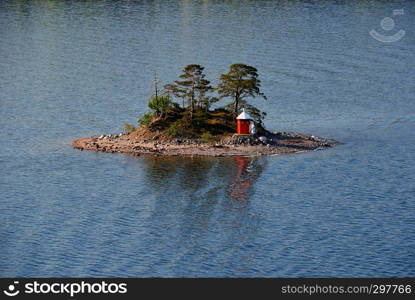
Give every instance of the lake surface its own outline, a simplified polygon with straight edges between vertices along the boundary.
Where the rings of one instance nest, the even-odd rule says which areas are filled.
[[[0,132],[2,143],[0,154],[0,276],[73,277],[89,276],[236,277],[307,277],[415,276],[415,17],[415,1],[58,1],[0,1]],[[139,115],[145,112],[154,72],[166,83],[176,79],[184,65],[195,63],[205,66],[209,78],[214,82],[234,62],[257,66],[268,101],[254,100],[253,104],[268,112],[265,124],[270,129],[310,133],[338,140],[346,144],[325,151],[257,158],[139,158],[126,155],[86,152],[71,149],[72,139],[98,134],[120,132],[126,122],[135,123]],[[373,29],[387,37],[405,29],[406,35],[397,42],[385,43],[375,40],[368,32]],[[395,29],[384,31],[380,23],[386,16],[395,19]],[[404,14],[392,15],[395,9],[403,9]]]

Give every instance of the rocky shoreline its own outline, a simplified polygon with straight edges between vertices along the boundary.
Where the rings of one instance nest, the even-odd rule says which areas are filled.
[[[145,155],[159,155],[214,156],[218,157],[227,156],[255,156],[284,154],[302,152],[319,150],[337,145],[338,142],[311,135],[305,135],[297,133],[283,132],[268,132],[266,136],[239,135],[235,135],[222,138],[219,142],[205,142],[194,139],[164,138],[156,134],[150,138],[139,137],[133,134],[122,134],[124,133],[95,136],[74,140],[72,146],[77,149],[111,153],[120,153],[131,154],[136,156]]]

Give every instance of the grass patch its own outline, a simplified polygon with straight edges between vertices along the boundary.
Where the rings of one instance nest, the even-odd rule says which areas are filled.
[[[124,130],[126,133],[130,133],[136,130],[136,128],[132,125],[128,123],[127,122],[124,126]]]

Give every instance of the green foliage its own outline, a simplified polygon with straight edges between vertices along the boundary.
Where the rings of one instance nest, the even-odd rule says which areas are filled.
[[[264,112],[263,112],[254,106],[249,104],[244,100],[240,100],[239,106],[237,114],[241,113],[243,108],[245,108],[245,109],[249,115],[253,118],[253,121],[258,124],[262,125],[263,123],[263,119],[268,115]],[[234,103],[232,103],[227,105],[226,104],[225,108],[227,111],[232,112],[234,111]]]
[[[205,79],[204,67],[196,64],[192,64],[186,66],[183,70],[181,75],[179,77],[183,80],[177,80],[172,84],[168,84],[164,86],[165,90],[169,95],[173,95],[178,98],[181,98],[184,106],[185,101],[187,104],[187,108],[190,112],[190,118],[193,119],[193,113],[197,106],[201,108],[208,108],[213,102],[208,94],[214,90],[210,85],[210,81]]]
[[[261,86],[258,77],[257,69],[251,66],[243,64],[232,64],[230,68],[229,72],[220,76],[220,82],[218,86],[217,90],[221,98],[230,97],[233,99],[234,111],[235,115],[239,110],[240,101],[246,98],[250,97],[261,96],[266,100],[266,96],[259,90]]]
[[[167,128],[166,132],[169,136],[174,138],[181,137],[183,134],[180,124],[180,120],[177,121],[173,123]]]
[[[196,128],[204,127],[203,126],[203,125],[208,117],[208,113],[200,108],[197,108],[193,115],[193,119],[190,119],[191,123],[192,126]]]
[[[155,81],[155,95],[150,98],[148,105],[152,112],[145,113],[139,121],[140,126],[147,126],[152,131],[162,131],[173,137],[199,138],[204,141],[209,142],[220,136],[232,134],[236,131],[235,115],[244,107],[262,129],[262,121],[266,114],[247,102],[247,98],[253,98],[257,96],[266,97],[260,90],[261,85],[256,68],[242,64],[231,65],[228,73],[221,75],[219,84],[217,88],[213,88],[205,77],[204,68],[199,65],[193,64],[185,67],[179,79],[170,84],[164,85],[164,91],[158,92],[157,87],[157,77]],[[232,102],[224,107],[211,110],[213,104],[226,97],[232,98]],[[126,132],[136,129],[132,126],[126,126]],[[212,91],[217,91],[218,97],[211,97]],[[173,99],[181,99],[183,105],[176,103]]]
[[[266,116],[267,115],[266,112],[263,112],[261,111],[257,108],[256,107],[246,103],[242,105],[242,108],[245,108],[248,113],[250,114],[254,121],[258,124],[263,124],[263,120]]]
[[[154,117],[154,114],[150,112],[148,112],[144,114],[138,121],[138,122],[140,125],[141,126],[147,126],[151,122]]]
[[[205,132],[201,134],[200,139],[205,142],[210,143],[214,142],[216,139],[214,135],[213,135],[209,132]]]
[[[125,123],[124,128],[124,129],[126,133],[130,133],[136,130],[136,128],[132,125],[128,123]]]
[[[171,102],[168,96],[164,95],[160,95],[162,96],[152,96],[148,104],[148,107],[156,113],[156,115],[160,115],[160,114],[165,112],[168,108],[170,106]]]

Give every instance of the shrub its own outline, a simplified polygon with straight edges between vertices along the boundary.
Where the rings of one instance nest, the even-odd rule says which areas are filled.
[[[158,115],[161,113],[165,112],[168,107],[170,106],[171,102],[168,96],[162,95],[163,96],[154,97],[156,96],[151,97],[151,98],[148,104],[148,107],[154,111]]]
[[[203,128],[205,122],[208,117],[208,113],[204,110],[200,109],[196,109],[193,115],[193,119],[191,121],[191,126],[195,128]]]
[[[183,130],[181,128],[180,124],[180,120],[173,123],[168,127],[166,131],[169,136],[174,138],[178,137],[183,136]]]
[[[208,132],[204,132],[200,137],[200,138],[202,141],[210,143],[215,141],[215,136]]]
[[[126,123],[125,122],[124,129],[126,133],[130,133],[134,131],[135,130],[137,129],[132,125],[127,123]]]
[[[176,124],[174,123],[170,125],[166,131],[168,135],[175,138],[175,137],[179,137],[180,136],[179,131]]]
[[[153,113],[150,113],[148,112],[144,114],[141,118],[141,119],[138,120],[138,122],[140,125],[141,126],[145,126],[149,124],[152,120],[154,116]]]

